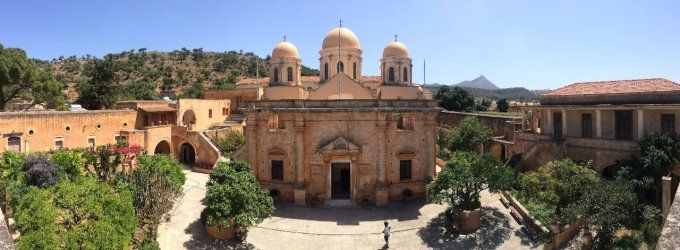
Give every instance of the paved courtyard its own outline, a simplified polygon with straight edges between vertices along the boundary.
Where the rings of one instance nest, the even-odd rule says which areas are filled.
[[[390,242],[390,249],[472,249],[525,249],[541,247],[528,238],[498,200],[498,196],[483,192],[482,199],[484,214],[482,228],[472,235],[458,235],[445,232],[443,228],[443,215],[445,205],[427,204],[423,201],[408,204],[394,203],[381,208],[371,207],[367,208],[355,207],[344,208],[295,206],[290,204],[277,204],[274,216],[255,227],[250,229],[245,243],[213,240],[205,232],[199,220],[203,206],[201,201],[205,195],[205,184],[209,175],[186,171],[187,179],[184,189],[184,196],[178,200],[169,220],[160,226],[158,239],[161,249],[353,249],[380,249],[384,247],[384,242],[381,234],[383,221],[387,220],[391,224],[393,232]]]

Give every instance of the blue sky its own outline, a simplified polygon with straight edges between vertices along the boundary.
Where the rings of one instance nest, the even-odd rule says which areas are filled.
[[[185,47],[190,49],[201,47],[206,51],[245,50],[265,57],[284,35],[298,47],[304,64],[318,69],[318,53],[324,35],[338,24],[338,18],[359,37],[364,53],[363,71],[365,75],[377,75],[382,48],[398,33],[401,41],[408,46],[414,62],[414,80],[422,82],[423,59],[427,60],[427,83],[454,83],[475,78],[482,74],[501,87],[523,86],[532,89],[556,88],[573,82],[658,77],[680,81],[680,1],[466,1],[199,1],[64,1],[2,0],[0,11],[0,43],[7,47],[18,47],[26,50],[30,57],[49,59],[60,56],[91,54],[100,57],[108,53],[145,47],[151,50],[168,51]]]

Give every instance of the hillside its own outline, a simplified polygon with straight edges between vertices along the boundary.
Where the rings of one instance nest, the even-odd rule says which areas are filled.
[[[190,50],[185,48],[168,52],[148,51],[143,48],[117,53],[108,54],[103,58],[114,62],[115,74],[115,83],[125,86],[134,84],[155,89],[159,93],[164,90],[168,94],[181,93],[193,87],[200,90],[210,88],[232,88],[237,81],[242,78],[255,77],[257,73],[257,65],[259,64],[259,77],[268,77],[268,57],[261,58],[253,53],[240,51],[216,52],[204,52],[201,48]],[[76,87],[79,81],[85,81],[83,73],[87,65],[97,58],[87,55],[80,57],[73,56],[56,58],[49,61],[37,61],[41,67],[53,72],[59,81],[66,83],[69,102],[77,99]],[[302,75],[319,75],[317,70],[303,66]],[[155,95],[153,99],[160,98],[161,95]]]
[[[466,90],[476,98],[481,99],[488,99],[497,100],[502,99],[522,101],[534,101],[539,99],[539,94],[543,92],[530,90],[522,87],[518,87],[499,89],[494,90],[462,87]],[[441,86],[444,85],[435,83],[423,86],[429,89],[435,94]]]
[[[469,88],[483,89],[490,90],[496,90],[500,89],[500,88],[490,81],[483,75],[480,75],[480,76],[472,80],[460,82],[461,83],[456,84],[456,86],[464,87]]]

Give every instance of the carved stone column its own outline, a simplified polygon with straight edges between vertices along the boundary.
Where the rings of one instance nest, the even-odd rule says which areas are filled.
[[[425,124],[425,145],[424,149],[425,151],[426,157],[423,163],[425,167],[424,172],[425,170],[424,179],[426,182],[430,182],[433,178],[435,173],[435,141],[436,119],[436,113],[424,115],[426,119]]]
[[[386,118],[385,114],[378,114],[378,119],[376,123],[376,182],[375,186],[376,190],[376,205],[386,205],[389,199],[388,192],[388,187],[385,181],[385,152],[386,129],[387,125]]]
[[[296,150],[295,155],[295,174],[294,195],[295,205],[305,205],[305,197],[306,193],[305,180],[305,176],[303,171],[304,161],[304,133],[305,129],[303,117],[301,115],[295,117],[294,127],[295,131],[295,146]]]
[[[637,109],[637,138],[638,140],[642,140],[644,137],[644,111],[643,109],[639,109],[638,111]]]
[[[601,117],[601,111],[602,110],[598,109],[596,111],[596,132],[597,138],[602,138],[602,134]]]

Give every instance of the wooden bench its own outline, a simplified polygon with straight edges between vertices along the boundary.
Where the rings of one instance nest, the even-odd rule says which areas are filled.
[[[524,225],[523,217],[521,215],[514,207],[511,207],[510,210],[511,215],[520,225]]]
[[[534,241],[536,241],[537,237],[537,235],[535,231],[525,225],[525,226],[522,227],[522,229],[528,237]]]
[[[510,204],[508,200],[506,200],[504,196],[501,196],[500,199],[499,199],[501,203],[502,203],[505,208],[509,208],[510,206]]]

